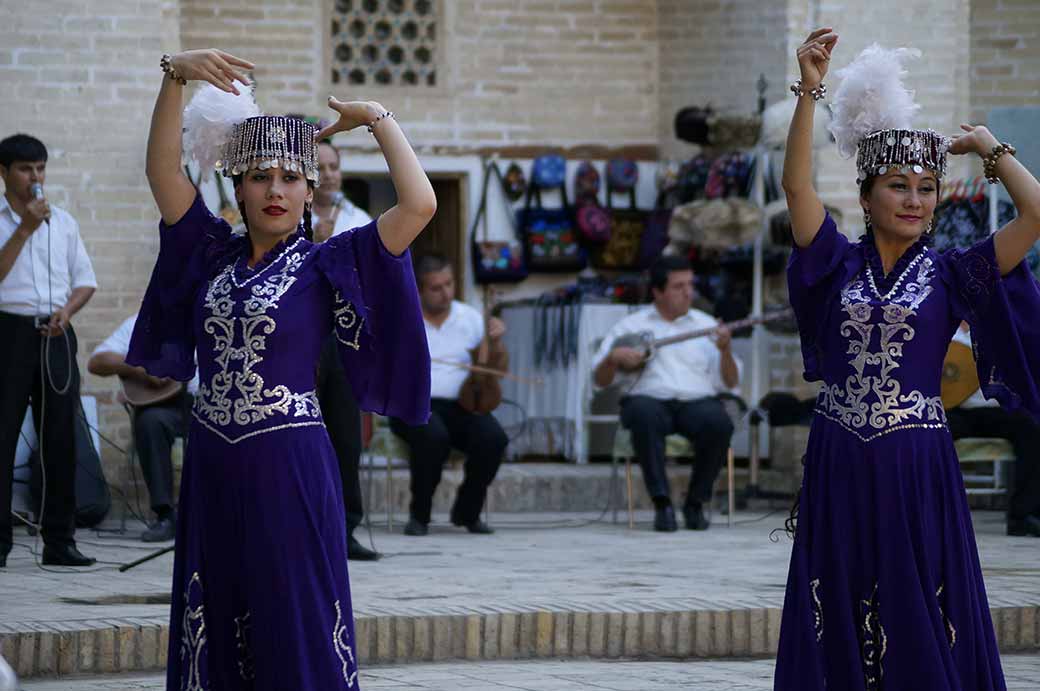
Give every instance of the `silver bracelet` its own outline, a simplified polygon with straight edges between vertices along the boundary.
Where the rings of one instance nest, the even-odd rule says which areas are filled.
[[[825,83],[821,82],[818,86],[812,89],[808,92],[812,97],[814,101],[822,100],[827,95],[827,88]],[[799,78],[790,86],[790,90],[799,98],[805,95],[805,91],[802,86],[802,82]]]
[[[374,132],[374,126],[378,124],[381,121],[387,118],[395,118],[393,112],[388,110],[379,116],[374,120],[367,125],[368,132]]]

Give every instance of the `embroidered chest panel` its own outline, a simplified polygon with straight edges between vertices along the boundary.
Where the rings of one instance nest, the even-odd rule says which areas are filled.
[[[893,431],[909,428],[942,428],[947,423],[940,396],[927,396],[917,389],[905,389],[900,377],[905,346],[912,342],[917,334],[914,325],[920,309],[933,293],[934,262],[927,252],[921,252],[906,267],[889,290],[883,294],[879,291],[870,263],[841,290],[840,303],[843,318],[838,328],[847,346],[846,354],[852,371],[845,381],[822,388],[816,411],[841,425],[865,442]]]
[[[234,443],[248,436],[285,427],[322,424],[316,391],[293,392],[287,385],[265,381],[259,370],[267,352],[268,340],[278,328],[277,316],[281,299],[298,280],[296,275],[308,254],[306,248],[300,249],[301,240],[297,240],[275,261],[244,280],[239,279],[232,263],[210,282],[204,298],[205,317],[202,326],[205,333],[210,337],[216,371],[208,380],[200,382],[194,413],[196,419],[229,442]],[[263,425],[263,429],[245,432],[239,428]]]

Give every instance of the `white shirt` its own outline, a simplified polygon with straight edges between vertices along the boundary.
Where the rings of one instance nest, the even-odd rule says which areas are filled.
[[[109,337],[95,348],[93,355],[105,352],[110,352],[125,357],[128,352],[133,331],[138,315],[136,314],[125,319]],[[193,395],[197,393],[199,382],[198,371],[187,385],[188,392]]]
[[[986,407],[999,407],[999,401],[986,399],[981,390],[977,388],[972,395],[957,407],[968,409]],[[967,346],[971,348],[970,330],[965,330],[958,327],[952,339],[954,341]]]
[[[458,301],[453,301],[447,319],[438,328],[424,319],[427,340],[431,359],[440,359],[467,365],[472,364],[471,351],[478,347],[484,335],[484,322],[482,314],[473,307]],[[453,400],[458,398],[462,386],[469,373],[467,369],[437,362],[431,362],[431,397]]]
[[[694,400],[730,390],[721,379],[721,355],[712,337],[704,336],[662,347],[657,350],[631,388],[625,388],[626,395],[643,395],[662,400]],[[720,323],[707,313],[694,309],[670,322],[662,317],[655,306],[652,305],[627,316],[614,325],[604,338],[594,358],[597,367],[607,357],[615,340],[624,335],[643,332],[651,332],[655,340],[698,330],[716,327]],[[734,356],[740,374],[741,362]]]
[[[372,221],[371,216],[354,204],[341,193],[337,193],[338,196],[334,198],[333,206],[339,203],[340,209],[335,220],[332,236],[340,234],[348,230],[364,226]]]
[[[43,223],[27,240],[8,274],[0,283],[0,311],[25,316],[51,315],[66,304],[73,289],[84,287],[97,288],[96,277],[80,236],[77,222],[64,209],[51,205],[51,217],[49,223]],[[0,247],[10,240],[21,221],[4,196],[0,196]]]

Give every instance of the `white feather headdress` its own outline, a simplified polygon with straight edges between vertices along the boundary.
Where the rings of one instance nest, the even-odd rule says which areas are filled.
[[[235,127],[251,117],[260,116],[261,112],[254,99],[252,87],[236,82],[239,95],[226,92],[208,83],[200,87],[185,109],[183,120],[184,127],[183,146],[186,158],[196,160],[204,179],[208,178],[222,154],[223,147],[230,139]]]
[[[873,175],[884,174],[893,165],[919,173],[928,168],[941,177],[945,172],[949,139],[934,131],[912,129],[912,119],[920,107],[914,100],[914,93],[903,84],[905,60],[921,56],[919,50],[906,48],[889,49],[873,44],[861,52],[852,63],[835,73],[843,80],[833,96],[832,119],[829,128],[836,141],[841,155],[847,158],[857,154],[858,180],[863,180]]]

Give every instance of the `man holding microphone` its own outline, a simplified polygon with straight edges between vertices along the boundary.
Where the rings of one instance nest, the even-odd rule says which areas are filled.
[[[0,335],[0,458],[0,567],[4,567],[13,543],[11,506],[13,467],[19,433],[27,406],[31,401],[46,484],[40,525],[44,543],[42,561],[44,565],[89,566],[96,561],[79,553],[74,541],[75,523],[75,451],[72,431],[79,402],[79,373],[76,361],[77,339],[69,321],[93,296],[97,283],[76,222],[66,211],[48,204],[43,192],[48,151],[39,139],[18,133],[0,141],[0,174],[6,191],[0,201]]]

